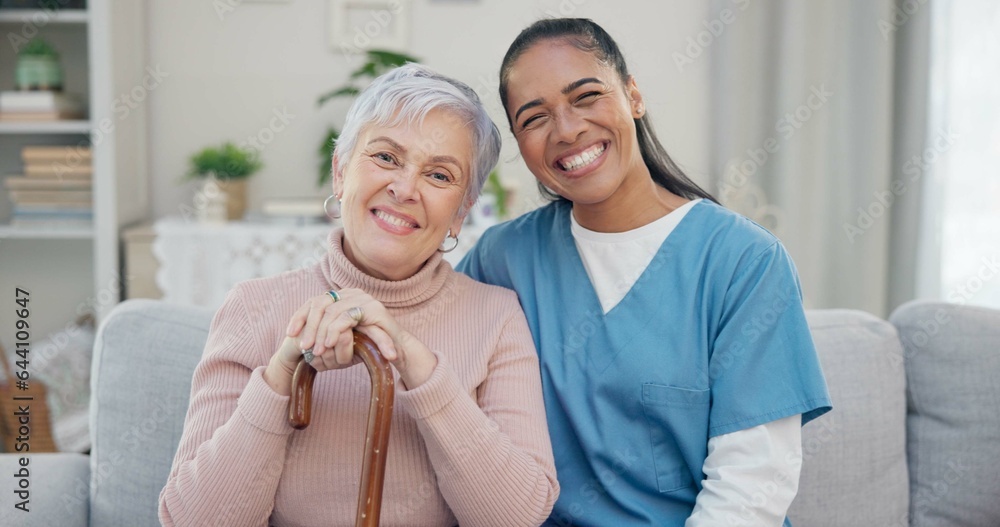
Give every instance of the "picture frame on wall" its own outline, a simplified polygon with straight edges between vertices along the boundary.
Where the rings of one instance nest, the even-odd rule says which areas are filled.
[[[332,50],[348,54],[359,54],[369,49],[382,49],[405,52],[409,44],[409,32],[410,0],[329,0],[329,14],[328,23],[329,45]]]

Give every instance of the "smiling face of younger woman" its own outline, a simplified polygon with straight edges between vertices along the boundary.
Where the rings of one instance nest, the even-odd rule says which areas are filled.
[[[526,50],[511,66],[507,86],[507,106],[514,134],[525,163],[538,180],[548,188],[579,205],[601,204],[610,199],[624,203],[631,192],[648,192],[650,177],[639,150],[634,119],[642,116],[642,99],[633,79],[624,84],[614,69],[590,53],[561,40],[542,40]]]
[[[344,247],[347,258],[369,275],[388,280],[401,280],[414,275],[441,245],[449,230],[457,237],[464,217],[461,211],[472,176],[472,142],[470,129],[454,115],[444,110],[436,109],[427,113],[423,120],[409,123],[405,120],[396,126],[371,125],[360,134],[352,155],[341,168],[339,159],[334,160],[334,193],[342,199],[342,218],[345,234]]]

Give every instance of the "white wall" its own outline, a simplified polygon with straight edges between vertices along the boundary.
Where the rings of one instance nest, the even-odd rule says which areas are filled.
[[[153,216],[177,214],[193,203],[194,184],[180,182],[189,155],[203,146],[229,140],[240,142],[268,127],[277,112],[285,111],[295,117],[261,151],[266,166],[250,183],[250,207],[257,208],[264,197],[328,195],[330,190],[316,188],[318,146],[328,124],[340,125],[348,104],[342,100],[317,109],[316,97],[343,82],[360,61],[328,46],[328,0],[294,0],[264,3],[234,0],[176,0],[169,2],[148,0],[148,63],[168,75],[149,96],[149,148]],[[440,71],[469,83],[485,98],[499,127],[507,129],[496,91],[497,70],[508,45],[522,28],[544,15],[590,17],[606,28],[622,47],[647,101],[647,106],[668,151],[701,183],[707,183],[709,74],[708,60],[701,60],[679,71],[670,54],[684,49],[688,37],[696,35],[709,15],[709,1],[513,0],[411,0],[409,52]],[[505,131],[501,178],[519,187],[517,211],[523,211],[538,203],[533,179],[519,159],[512,136]],[[219,9],[234,4],[232,11]]]

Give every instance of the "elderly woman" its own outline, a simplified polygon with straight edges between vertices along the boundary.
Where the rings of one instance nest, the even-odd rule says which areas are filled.
[[[558,491],[541,394],[537,358],[526,321],[513,292],[479,283],[455,272],[440,254],[456,244],[463,220],[499,155],[500,136],[474,92],[467,86],[417,65],[406,65],[378,78],[354,103],[333,156],[334,193],[342,208],[343,228],[332,230],[326,260],[312,267],[238,285],[215,316],[202,361],[196,369],[184,432],[166,485],[160,496],[160,519],[164,525],[222,526],[349,525],[354,519],[370,387],[364,367],[353,367],[352,328],[369,335],[398,373],[381,513],[382,525],[538,525],[548,516]],[[297,432],[286,422],[293,367],[302,353],[317,370],[311,427]]]

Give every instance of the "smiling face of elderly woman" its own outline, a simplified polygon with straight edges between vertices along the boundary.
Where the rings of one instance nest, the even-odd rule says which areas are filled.
[[[335,182],[335,190],[340,190],[345,238],[345,254],[356,265],[371,276],[392,280],[404,279],[416,273],[441,245],[449,231],[457,237],[464,219],[472,175],[472,133],[457,117],[445,110],[434,109],[418,122],[402,122],[394,126],[374,125],[367,127],[361,135],[351,157]]]
[[[463,83],[437,74],[423,66],[408,64],[379,77],[357,99],[348,114],[344,129],[334,151],[333,166],[333,189],[342,204],[345,255],[359,268],[372,276],[390,280],[402,280],[415,274],[441,245],[448,233],[457,237],[469,208],[474,203],[489,172],[496,163],[500,148],[500,135],[475,92]]]

